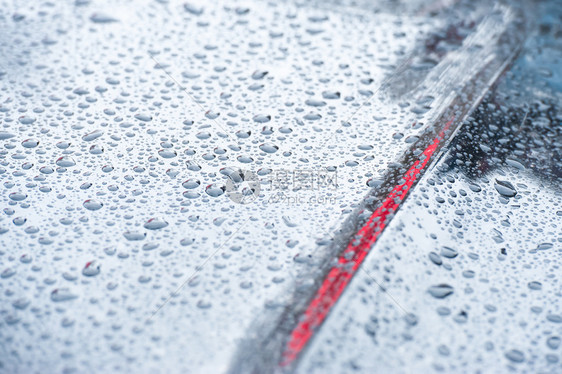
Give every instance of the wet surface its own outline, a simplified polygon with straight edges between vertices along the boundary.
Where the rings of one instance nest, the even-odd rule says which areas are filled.
[[[540,4],[541,21],[516,63],[469,119],[434,169],[424,177],[385,232],[360,272],[318,333],[297,372],[528,372],[555,373],[562,368],[560,350],[562,295],[559,273],[562,260],[561,242],[562,193],[560,189],[562,140],[559,68],[549,69],[561,62],[560,7],[552,4]]]
[[[2,5],[0,50],[0,172],[0,370],[7,372],[103,372],[223,372],[240,356],[240,342],[255,337],[256,315],[272,316],[297,301],[290,299],[305,276],[312,282],[317,263],[331,260],[334,235],[373,187],[386,185],[388,169],[400,169],[403,154],[423,142],[448,105],[462,103],[462,114],[486,91],[521,40],[516,6],[439,2],[400,4],[236,1],[214,2],[123,1],[58,3],[34,1]],[[542,336],[534,352],[533,338],[518,346],[495,344],[488,355],[535,368],[554,360],[561,337],[555,306],[560,304],[560,287],[553,272],[560,260],[558,228],[552,225],[560,217],[559,172],[559,131],[558,96],[548,89],[560,88],[558,63],[549,56],[559,53],[557,17],[540,27],[543,45],[518,60],[518,68],[525,72],[540,64],[537,76],[515,88],[508,85],[523,81],[519,75],[503,84],[466,127],[471,129],[452,152],[413,194],[376,255],[366,265],[378,278],[383,259],[390,279],[402,279],[396,300],[408,299],[406,328],[421,328],[409,344],[427,344],[415,337],[430,336],[427,326],[442,321],[427,298],[447,303],[452,319],[464,319],[467,332],[473,315],[464,304],[471,296],[463,288],[485,277],[472,295],[488,296],[491,281],[502,285],[497,266],[511,266],[506,276],[533,274],[544,264],[540,275],[521,278],[491,306],[514,315],[496,325],[551,323],[553,328],[531,329]],[[301,368],[324,370],[334,360],[332,334],[339,334],[343,317],[362,331],[342,334],[342,341],[381,335],[378,321],[403,319],[374,287],[360,291],[354,286],[314,343]],[[478,247],[489,248],[487,267],[467,266]],[[387,347],[400,347],[405,338],[388,322]],[[334,370],[371,365],[357,360],[353,365],[340,351]],[[372,324],[342,314],[341,308],[357,308]],[[521,293],[543,296],[530,312]],[[399,270],[409,276],[392,274],[398,255],[409,262]],[[529,252],[537,259],[535,265],[518,259]],[[412,239],[397,241],[406,226]],[[399,356],[397,360],[418,363],[418,357]],[[364,348],[341,348],[351,356]],[[428,249],[421,245],[432,240],[440,245]],[[467,185],[457,191],[450,179]],[[365,286],[362,274],[352,285]],[[531,90],[536,82],[546,82],[540,90]],[[468,306],[486,306],[479,298]],[[379,354],[391,360],[388,350],[378,350]],[[553,350],[544,362],[543,348]],[[559,208],[545,210],[543,201]],[[489,232],[488,219],[498,226]],[[501,244],[520,241],[528,246]],[[534,104],[521,104],[532,96]]]

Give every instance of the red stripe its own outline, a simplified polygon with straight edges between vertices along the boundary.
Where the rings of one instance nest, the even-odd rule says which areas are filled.
[[[445,131],[449,129],[454,119],[451,119],[434,140],[424,151],[422,157],[415,162],[403,176],[404,183],[395,186],[385,199],[380,207],[374,211],[367,222],[358,232],[338,259],[338,264],[331,268],[315,296],[306,309],[297,326],[293,329],[284,351],[281,366],[285,366],[291,364],[305,347],[315,331],[323,322],[331,309],[337,301],[387,224],[389,216],[395,213],[419,175],[425,167],[443,139]]]

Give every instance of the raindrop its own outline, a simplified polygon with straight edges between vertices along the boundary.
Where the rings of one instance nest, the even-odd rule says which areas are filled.
[[[428,291],[434,297],[440,299],[442,299],[452,294],[454,290],[453,287],[447,284],[438,284],[440,285],[431,286]]]
[[[199,185],[200,187],[200,181],[196,179],[192,178],[191,178],[182,183],[182,186],[187,189],[193,189],[198,187]]]
[[[39,140],[33,139],[27,139],[22,142],[22,146],[25,148],[34,148],[38,146],[39,142]],[[0,133],[0,137],[1,139],[1,135]]]
[[[340,92],[336,91],[326,91],[322,92],[322,98],[330,100],[339,99],[341,95]]]
[[[454,249],[449,247],[444,246],[441,250],[441,255],[444,257],[449,258],[453,258],[457,257],[458,253],[457,250]]]
[[[27,197],[27,195],[23,193],[17,192],[13,192],[8,195],[11,200],[16,201],[22,201],[26,199]]]
[[[257,70],[251,75],[252,79],[257,80],[263,79],[268,73],[267,71],[261,70]]]
[[[104,23],[108,23],[117,22],[118,20],[104,13],[95,13],[90,16],[90,20],[95,23],[99,23],[103,24]]]
[[[61,289],[56,289],[51,292],[51,300],[55,302],[61,302],[76,299],[78,296],[72,293],[71,292],[68,288],[59,288]]]
[[[269,143],[265,143],[261,145],[260,146],[259,148],[263,151],[267,153],[274,153],[279,149],[276,145]]]
[[[101,209],[103,206],[103,204],[97,201],[92,199],[87,199],[89,200],[84,201],[83,206],[87,209],[93,211],[95,211]]]
[[[503,181],[496,179],[494,186],[497,191],[501,195],[505,197],[514,197],[517,193],[516,189],[515,188],[511,183],[507,181]]]
[[[82,271],[82,274],[86,276],[94,276],[100,273],[100,265],[98,265],[95,261],[91,261],[87,263],[86,264]]]
[[[76,164],[74,160],[70,157],[66,156],[64,156],[57,159],[56,164],[57,166],[64,167],[71,167],[75,165]]]
[[[218,197],[224,194],[225,190],[225,186],[216,184],[212,184],[208,186],[207,186],[205,190],[206,193],[210,196],[214,197]]]
[[[271,120],[271,116],[270,115],[266,115],[260,114],[253,117],[253,121],[259,123],[265,123],[270,121]]]
[[[169,225],[168,224],[167,222],[159,218],[151,218],[144,224],[144,228],[151,230],[156,230],[161,229]]]
[[[515,349],[511,349],[513,350],[510,350],[505,353],[505,357],[512,362],[516,363],[520,363],[524,361],[524,356],[523,352],[520,351]]]
[[[132,241],[137,241],[144,240],[146,236],[146,234],[145,232],[135,231],[127,231],[123,234],[126,239]]]
[[[198,16],[202,14],[204,10],[204,8],[202,7],[198,7],[192,4],[188,3],[184,3],[184,9],[189,13],[193,15]]]
[[[83,136],[82,139],[85,141],[92,141],[102,136],[103,135],[103,131],[99,130],[95,130],[95,131],[89,133]]]

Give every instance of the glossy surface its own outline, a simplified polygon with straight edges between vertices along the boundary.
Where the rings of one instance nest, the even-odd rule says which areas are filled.
[[[27,2],[3,4],[0,19],[4,28],[0,41],[0,203],[0,370],[7,372],[222,372],[235,368],[239,358],[260,353],[242,343],[260,336],[255,320],[271,321],[288,305],[294,305],[294,288],[312,285],[318,263],[331,260],[340,227],[354,215],[368,193],[385,181],[389,169],[399,168],[404,153],[412,150],[452,103],[461,102],[463,114],[488,89],[519,44],[521,35],[513,29],[519,19],[516,6],[441,2],[388,3],[227,1],[190,3],[146,0],[131,2]],[[471,221],[445,207],[452,197],[445,181],[438,192],[429,189],[429,175],[399,215],[411,221],[395,220],[378,256],[419,258],[399,270],[415,278],[416,291],[404,286],[398,296],[413,298],[408,307],[422,326],[435,319],[435,304],[427,302],[426,288],[450,303],[468,286],[447,278],[464,274],[445,270],[455,252],[440,249],[443,244],[459,252],[458,259],[467,262],[474,245],[492,247],[479,233],[490,212],[503,212],[512,225],[489,237],[523,242],[552,258],[541,277],[529,277],[533,290],[559,286],[549,275],[560,260],[557,214],[534,201],[543,198],[551,205],[560,204],[560,194],[549,180],[537,182],[529,163],[517,153],[505,169],[492,167],[486,183],[477,180],[482,197]],[[376,312],[363,304],[356,287],[341,300],[302,362],[302,370],[322,369],[334,360],[332,334],[339,334],[342,318],[365,330],[364,320],[340,314],[343,307]],[[509,264],[514,272],[530,272],[541,265],[510,259],[499,264],[493,255],[488,268],[458,267],[493,281],[500,264]],[[407,221],[412,225],[411,234],[422,243],[430,233],[443,231],[438,248],[413,250],[409,241],[396,239]],[[530,347],[496,344],[495,357],[529,365]],[[542,323],[558,314],[537,303],[543,310],[513,316]],[[496,300],[494,307],[512,310],[525,299],[518,290],[514,297]],[[542,212],[532,219],[508,214],[514,203]],[[334,369],[345,368],[358,348],[347,344]],[[459,175],[457,161],[442,161],[452,169],[434,177],[435,181]],[[526,146],[551,161],[536,147],[552,134],[546,130]],[[388,347],[399,346],[403,339],[389,322]],[[528,117],[543,124],[546,108],[540,107]],[[431,193],[432,208],[414,205],[426,193]],[[542,330],[553,347],[562,333]],[[380,266],[378,257],[369,257],[365,269]],[[479,243],[465,232],[472,221]],[[474,126],[474,133],[496,132],[494,128]],[[391,305],[377,306],[382,313],[397,313]],[[414,365],[418,357],[401,356],[405,365]],[[363,339],[363,331],[342,338]],[[560,303],[559,295],[541,302]],[[449,307],[454,315],[462,309],[458,304]],[[430,212],[440,208],[439,222]],[[361,288],[361,277],[351,284]],[[486,306],[481,298],[471,303]],[[560,176],[549,170],[550,180]],[[418,336],[430,336],[425,328]]]
[[[562,56],[559,24],[561,9],[552,4],[541,4],[540,23],[518,60],[493,93],[480,105],[434,169],[424,177],[390,225],[345,294],[321,329],[297,372],[341,373],[362,372],[520,372],[555,373],[561,370],[562,302],[560,268],[562,261],[562,192],[560,188],[562,143],[560,76],[558,67]]]

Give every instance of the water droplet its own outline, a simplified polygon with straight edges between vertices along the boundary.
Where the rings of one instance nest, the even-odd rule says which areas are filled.
[[[514,197],[517,193],[516,189],[515,188],[511,183],[507,181],[503,181],[496,179],[494,186],[497,191],[501,195],[505,197]]]
[[[198,7],[192,4],[188,3],[184,3],[184,9],[189,13],[196,16],[203,14],[204,8],[202,7]]]
[[[86,276],[94,276],[100,273],[100,265],[97,264],[96,261],[91,261],[87,263],[86,264],[82,271],[82,274]]]
[[[17,192],[13,192],[9,194],[9,198],[14,201],[22,201],[26,199],[27,197],[27,195],[23,193]]]
[[[261,145],[260,146],[259,148],[263,151],[267,153],[274,153],[279,149],[276,145],[269,143],[265,143]]]
[[[39,142],[39,140],[33,139],[27,139],[22,142],[22,146],[25,148],[34,148],[38,146]],[[1,139],[1,135],[0,133],[0,137]]]
[[[447,284],[438,284],[440,285],[435,285],[430,287],[428,291],[434,297],[440,299],[442,299],[452,294],[454,290],[453,287]]]
[[[524,361],[525,360],[523,352],[520,351],[515,349],[511,349],[513,350],[510,350],[505,353],[505,357],[512,362],[516,363],[520,363]]]
[[[107,14],[99,12],[95,13],[90,16],[90,20],[95,23],[102,23],[100,24],[116,22],[118,21],[116,18],[112,17]]]
[[[161,229],[168,226],[168,224],[166,221],[159,218],[151,218],[144,224],[144,228],[151,230],[156,230]]]
[[[210,196],[214,197],[218,197],[224,194],[225,190],[225,186],[223,185],[216,184],[212,184],[208,186],[207,186],[205,190],[206,193]]]
[[[56,164],[57,166],[64,167],[71,167],[75,165],[76,164],[74,160],[70,157],[66,156],[64,156],[57,159]]]
[[[60,289],[56,289],[51,292],[51,300],[55,302],[60,302],[72,300],[77,298],[78,296],[74,294],[67,288],[58,288]]]
[[[99,130],[95,130],[95,131],[89,133],[83,136],[82,139],[85,141],[92,141],[102,136],[103,135],[103,131]]]
[[[457,257],[458,253],[455,249],[448,247],[444,246],[441,250],[441,255],[444,257],[449,258],[453,258]]]
[[[100,209],[104,206],[103,205],[102,203],[92,199],[87,199],[89,200],[84,201],[83,206],[87,209],[93,211],[95,211]]]
[[[270,121],[271,120],[271,116],[270,115],[266,115],[260,114],[253,117],[253,121],[259,123],[265,123]]]

